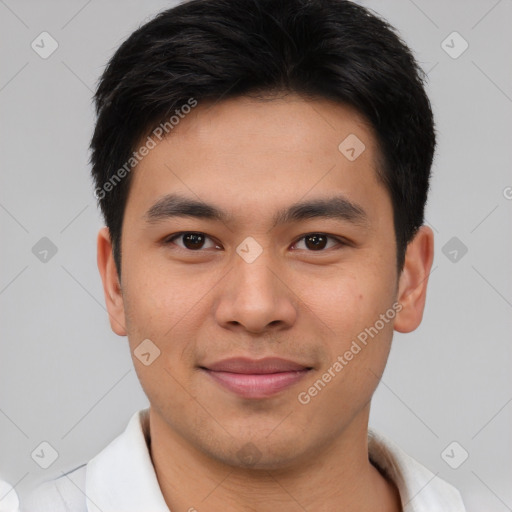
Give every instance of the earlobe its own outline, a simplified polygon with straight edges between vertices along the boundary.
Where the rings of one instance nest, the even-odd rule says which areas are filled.
[[[400,276],[397,301],[401,304],[402,308],[396,317],[394,327],[396,331],[404,333],[413,331],[420,325],[423,315],[426,298],[427,286],[433,260],[434,250],[434,237],[432,229],[424,225],[420,227],[413,240],[408,244],[405,259],[404,267]]]
[[[126,336],[125,318],[124,305],[120,282],[113,256],[111,239],[109,231],[107,227],[103,227],[98,233],[97,242],[97,262],[102,281],[106,305],[112,330],[120,336]]]

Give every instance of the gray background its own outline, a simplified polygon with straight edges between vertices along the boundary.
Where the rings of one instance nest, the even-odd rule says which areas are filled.
[[[31,485],[89,459],[122,431],[132,413],[147,404],[132,366],[126,340],[110,332],[96,260],[96,234],[102,223],[93,198],[88,162],[88,145],[93,126],[92,90],[108,58],[129,33],[158,11],[173,4],[165,1],[30,1],[0,0],[0,166],[0,224],[2,237],[0,275],[0,477],[15,485],[21,497]],[[435,109],[439,139],[427,216],[436,236],[436,250],[424,321],[418,330],[408,335],[396,334],[389,364],[373,401],[372,425],[391,438],[440,477],[459,487],[470,511],[512,511],[511,464],[512,388],[511,384],[512,272],[512,159],[510,149],[512,130],[512,0],[466,1],[389,0],[365,2],[397,27],[429,75],[428,91]],[[49,469],[41,469],[30,456],[42,441],[48,441],[60,455]],[[48,59],[42,59],[30,46],[42,31],[48,31],[60,46]],[[470,45],[457,59],[447,54],[441,43],[456,30]],[[59,250],[44,263],[31,250],[42,237],[48,237]],[[440,455],[453,440],[458,443],[450,457],[452,465],[461,461],[462,448],[469,453],[468,460],[453,470]],[[452,54],[462,48],[462,41],[448,38]],[[455,245],[442,249],[455,236]],[[462,257],[461,244],[468,248]]]

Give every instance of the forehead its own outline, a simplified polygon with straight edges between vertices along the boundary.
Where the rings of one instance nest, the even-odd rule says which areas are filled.
[[[267,211],[274,205],[276,210],[307,195],[325,197],[339,191],[351,197],[357,204],[364,196],[386,194],[376,174],[377,146],[371,127],[353,108],[323,99],[306,100],[294,94],[283,97],[262,100],[243,97],[214,103],[201,102],[189,113],[181,117],[168,136],[155,145],[134,169],[127,206],[135,207],[139,210],[151,208],[155,201],[168,193],[177,192],[212,203],[219,202],[234,208],[242,215],[257,208]]]
[[[275,96],[263,98],[240,97],[218,102],[199,102],[198,106],[180,120],[166,140],[172,142],[171,137],[178,137],[181,142],[196,144],[198,147],[212,151],[219,149],[233,153],[269,153],[277,151],[289,151],[314,154],[323,151],[331,152],[333,148],[337,149],[342,140],[350,134],[358,135],[371,152],[375,142],[372,128],[369,122],[354,108],[322,98],[308,99],[292,93],[285,96]],[[247,137],[254,136],[257,140]]]

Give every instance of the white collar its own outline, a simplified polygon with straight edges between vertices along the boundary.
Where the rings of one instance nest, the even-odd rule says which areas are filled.
[[[134,413],[124,432],[113,441],[87,464],[86,480],[87,512],[139,512],[143,510],[154,512],[170,512],[163,497],[151,459],[148,443],[149,439],[148,422],[148,408]],[[459,493],[456,489],[436,476],[382,435],[370,429],[368,435],[369,457],[376,466],[394,482],[399,491],[404,512],[430,512],[434,510],[448,510],[452,512],[466,512]]]
[[[124,432],[113,441],[87,464],[86,483],[87,508],[88,512],[139,512],[143,511],[154,512],[170,512],[163,497],[151,459],[146,438],[147,433],[142,429],[147,428],[148,409],[144,409],[133,414]]]
[[[370,428],[368,435],[369,458],[397,487],[400,495],[403,512],[427,512],[438,511],[465,512],[466,510],[459,491],[445,481],[439,478],[429,470],[405,452],[390,440]]]

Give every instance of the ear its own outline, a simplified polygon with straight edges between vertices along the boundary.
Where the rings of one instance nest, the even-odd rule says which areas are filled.
[[[430,227],[423,225],[419,229],[412,241],[407,245],[404,267],[400,275],[397,300],[402,305],[402,309],[398,313],[395,320],[394,327],[396,331],[404,333],[413,331],[419,326],[422,320],[425,303],[428,280],[433,260],[434,250],[434,237],[432,229]]]
[[[102,280],[105,299],[111,327],[114,332],[120,336],[127,336],[125,318],[124,305],[120,282],[113,256],[112,245],[108,228],[104,227],[99,231],[97,239],[97,261],[98,267]]]

